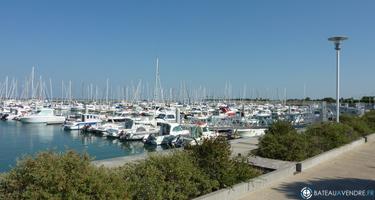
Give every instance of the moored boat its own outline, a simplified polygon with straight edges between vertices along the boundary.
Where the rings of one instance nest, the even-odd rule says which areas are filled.
[[[58,116],[54,115],[54,109],[47,108],[43,108],[36,111],[36,112],[30,115],[21,117],[20,120],[21,122],[26,123],[37,123],[56,124],[60,124],[64,123],[65,119],[65,117],[63,116]]]
[[[187,136],[191,133],[187,130],[184,130],[180,124],[176,123],[161,123],[160,126],[160,131],[156,134],[151,134],[146,138],[142,141],[146,144],[153,145],[166,145],[171,144],[172,140],[176,138],[178,136]]]
[[[90,126],[95,126],[99,123],[102,122],[99,115],[93,114],[83,114],[82,113],[81,118],[76,121],[66,121],[64,125],[64,129],[67,130],[79,130],[85,127]]]

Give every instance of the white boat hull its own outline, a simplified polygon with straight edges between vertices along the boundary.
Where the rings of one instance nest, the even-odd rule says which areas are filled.
[[[181,136],[188,136],[190,135],[189,131],[185,130],[174,133],[170,135],[162,135],[156,136],[152,134],[151,134],[146,138],[144,138],[144,142],[145,144],[160,145],[167,145],[171,143],[176,137]]]
[[[64,127],[65,130],[80,130],[86,126],[88,125],[93,126],[97,125],[100,122],[76,122],[78,123],[69,124],[65,124]]]
[[[254,128],[250,129],[252,128],[248,129],[238,129],[234,131],[241,136],[239,137],[251,137],[260,136],[265,134],[265,130],[267,129],[260,128],[258,129]]]
[[[130,141],[139,140],[143,140],[143,139],[148,137],[151,134],[156,134],[160,131],[159,130],[155,130],[151,131],[152,130],[148,131],[144,131],[131,133],[127,133],[122,137],[120,138],[123,140]]]
[[[56,124],[60,124],[64,123],[65,119],[65,117],[63,116],[27,116],[25,117],[21,117],[20,120],[23,123],[39,123]]]

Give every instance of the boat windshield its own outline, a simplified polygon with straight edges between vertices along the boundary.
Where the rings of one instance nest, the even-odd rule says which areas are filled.
[[[37,111],[36,111],[35,115],[45,116],[49,115],[53,115],[53,110],[39,110]]]
[[[181,126],[177,126],[173,128],[172,131],[177,132],[178,131],[182,131],[183,130]]]
[[[164,114],[160,114],[155,118],[164,119],[166,115]]]
[[[161,131],[162,135],[169,135],[171,126],[167,124],[163,124],[160,128],[161,128]]]
[[[126,118],[125,121],[125,129],[129,129],[132,128],[132,127],[134,123],[135,122],[131,119]]]
[[[175,118],[174,115],[167,115],[167,119],[174,119]]]

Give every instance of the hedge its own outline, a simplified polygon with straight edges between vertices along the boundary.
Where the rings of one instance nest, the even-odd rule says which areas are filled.
[[[305,132],[299,133],[286,121],[279,121],[272,124],[266,132],[264,136],[260,138],[258,148],[255,152],[256,155],[263,157],[289,161],[300,161],[316,155],[351,142],[359,138],[375,131],[375,111],[370,111],[361,117],[344,115],[340,117],[340,123],[327,122],[323,123],[314,124],[307,127]]]
[[[260,174],[260,172],[249,165],[244,158],[231,158],[230,146],[225,139],[220,138],[212,140],[205,140],[202,145],[190,147],[183,151],[175,151],[168,155],[156,155],[138,163],[128,164],[114,169],[92,166],[90,157],[86,154],[79,154],[73,151],[60,153],[49,151],[39,153],[33,157],[27,156],[20,160],[15,167],[8,172],[0,175],[0,199],[108,199],[190,199],[247,180]]]

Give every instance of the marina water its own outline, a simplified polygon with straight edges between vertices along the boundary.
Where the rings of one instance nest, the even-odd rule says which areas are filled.
[[[11,121],[0,121],[0,172],[4,172],[9,170],[16,165],[16,160],[24,155],[36,155],[34,154],[40,151],[51,150],[58,152],[62,152],[71,149],[81,153],[86,152],[96,160],[111,158],[115,157],[141,154],[147,151],[142,142],[121,142],[116,139],[109,139],[88,134],[82,134],[78,131],[64,131],[61,125],[29,124],[24,124],[17,121],[9,120]]]

